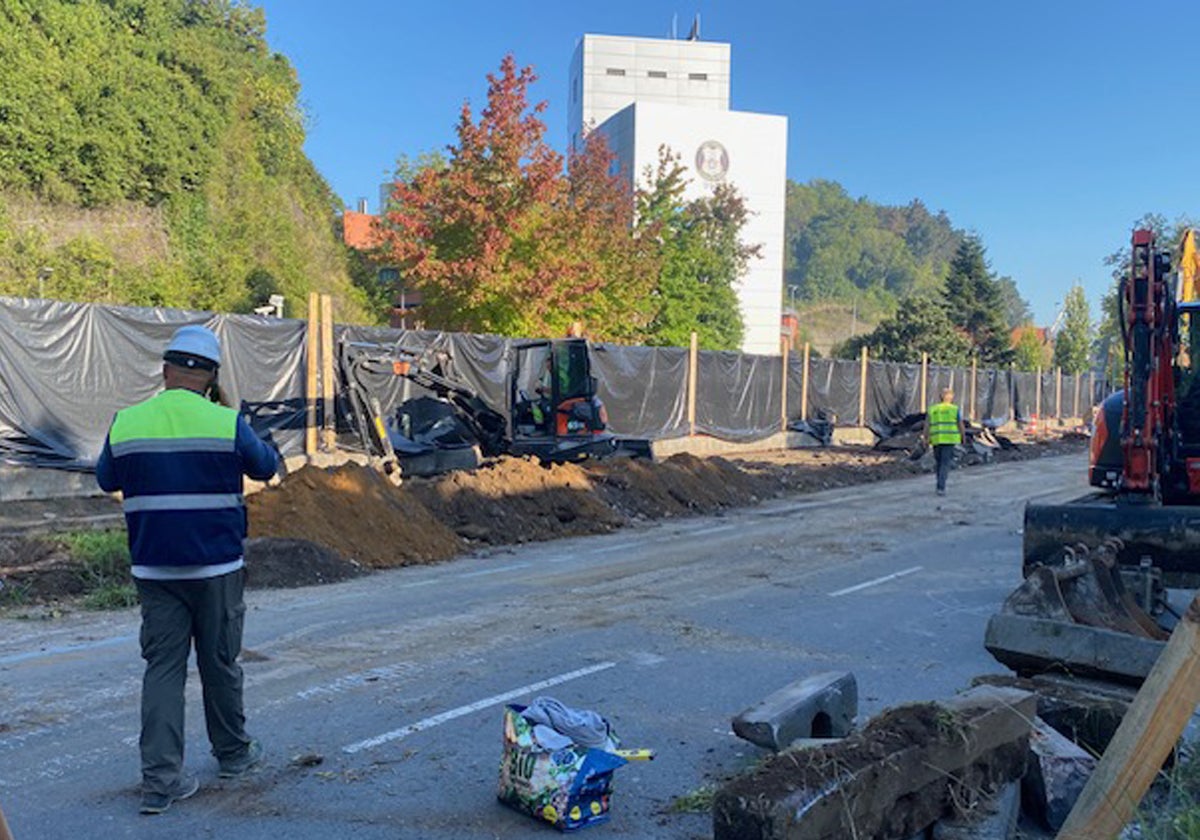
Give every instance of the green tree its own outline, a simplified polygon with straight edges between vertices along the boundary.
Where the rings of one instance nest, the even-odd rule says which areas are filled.
[[[1018,327],[1018,337],[1013,349],[1013,363],[1016,369],[1023,371],[1033,371],[1050,367],[1051,361],[1051,350],[1042,340],[1039,336],[1039,330],[1029,322]]]
[[[34,273],[44,266],[53,269],[46,293],[81,300],[239,311],[249,308],[266,275],[295,304],[313,290],[332,292],[341,318],[362,318],[362,296],[351,286],[345,249],[337,242],[331,222],[339,203],[303,152],[305,120],[299,104],[299,81],[287,60],[267,48],[263,12],[248,3],[232,0],[43,0],[0,4],[0,199],[20,205],[36,225],[10,218],[6,235],[13,247],[0,252],[0,293],[29,294]]]
[[[915,291],[930,290],[940,284],[960,236],[944,213],[931,214],[919,200],[901,208],[877,205],[864,198],[852,199],[837,182],[816,180],[807,184],[787,183],[785,231],[785,274],[789,293],[808,303],[832,301],[856,305],[866,315],[893,312],[898,299]]]
[[[1005,276],[997,279],[997,283],[999,287],[1004,321],[1010,330],[1021,326],[1031,321],[1033,314],[1028,301],[1023,298],[1014,280],[1010,277]]]
[[[1053,360],[1056,367],[1060,367],[1064,372],[1075,374],[1088,370],[1092,340],[1092,326],[1089,307],[1085,292],[1080,284],[1076,283],[1069,291],[1064,302],[1064,319],[1062,327],[1055,337]]]
[[[699,344],[706,349],[731,350],[740,346],[744,330],[735,285],[760,247],[741,243],[740,235],[749,213],[735,188],[719,184],[709,195],[689,201],[682,198],[688,184],[678,155],[663,147],[656,169],[645,173],[645,183],[637,196],[638,237],[657,243],[661,267],[653,294],[653,312],[646,336],[647,344],[680,347],[689,343],[691,331],[697,331]]]
[[[962,239],[951,262],[945,285],[946,306],[952,323],[967,335],[970,345],[970,352],[980,363],[992,365],[1006,364],[1010,361],[1009,332],[1004,319],[1004,300],[1000,284],[994,277],[987,264],[984,247],[978,235],[970,234]]]
[[[870,333],[852,338],[838,348],[837,354],[845,358],[857,357],[862,347],[866,346],[872,358],[885,361],[914,363],[921,362],[922,353],[927,353],[931,362],[944,365],[961,365],[967,363],[969,347],[966,337],[951,322],[944,303],[928,293],[911,296],[901,301],[895,315],[885,319]]]

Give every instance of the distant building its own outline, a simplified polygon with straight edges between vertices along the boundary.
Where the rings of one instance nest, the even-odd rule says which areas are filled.
[[[698,26],[693,29],[695,39],[684,40],[584,35],[577,45],[570,69],[569,139],[576,148],[588,130],[603,131],[623,173],[636,185],[647,168],[656,166],[659,150],[663,145],[680,154],[691,180],[684,198],[704,197],[717,183],[732,182],[746,201],[751,214],[742,232],[743,242],[761,245],[761,257],[752,261],[737,290],[745,328],[743,351],[764,354],[780,353],[783,274],[787,117],[729,110],[730,72],[730,44],[698,41]]]
[[[396,267],[383,265],[376,268],[376,278],[380,285],[395,289],[389,319],[391,327],[419,329],[423,327],[419,312],[422,302],[421,293],[401,285],[399,272]],[[377,232],[378,216],[366,212],[366,201],[359,201],[359,211],[344,210],[342,216],[342,239],[347,246],[361,252],[373,251],[381,245]]]

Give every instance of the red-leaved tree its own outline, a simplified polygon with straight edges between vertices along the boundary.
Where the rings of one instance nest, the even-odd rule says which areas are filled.
[[[633,200],[623,180],[611,172],[612,155],[596,134],[567,163],[545,143],[544,102],[529,106],[527,91],[536,78],[531,67],[519,68],[511,55],[504,57],[498,74],[490,74],[486,106],[476,121],[469,105],[464,103],[446,167],[426,167],[407,180],[397,180],[380,232],[385,257],[399,268],[403,281],[422,290],[424,320],[436,328],[528,336],[562,334],[573,321],[582,321],[594,337],[636,340],[648,321],[646,301],[656,273],[655,256],[632,231]]]

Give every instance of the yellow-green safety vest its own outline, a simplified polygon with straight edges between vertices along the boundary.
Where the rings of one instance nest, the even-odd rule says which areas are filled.
[[[932,445],[955,445],[961,443],[961,437],[958,426],[959,409],[954,403],[939,403],[929,407],[927,415],[930,441]]]

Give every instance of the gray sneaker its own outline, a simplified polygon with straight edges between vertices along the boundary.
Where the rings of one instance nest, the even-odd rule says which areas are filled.
[[[247,746],[243,754],[237,757],[219,761],[219,777],[223,779],[232,779],[241,777],[257,767],[263,759],[265,751],[262,745],[257,739],[253,739]]]
[[[144,815],[156,815],[165,812],[173,802],[187,799],[195,794],[199,788],[199,780],[191,774],[182,774],[171,789],[166,792],[144,792],[141,798],[140,813]]]

